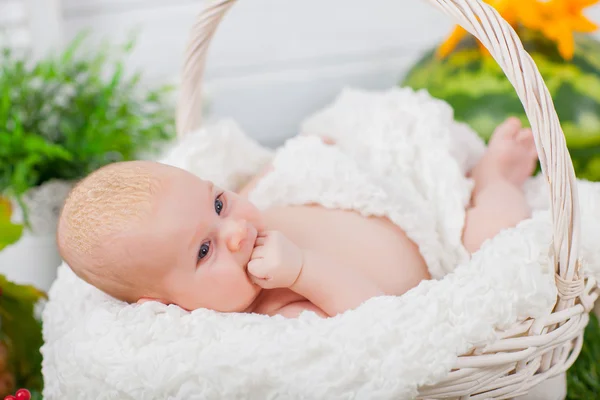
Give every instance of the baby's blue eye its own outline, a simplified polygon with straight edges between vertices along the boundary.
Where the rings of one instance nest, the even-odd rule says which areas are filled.
[[[198,255],[198,260],[200,260],[204,258],[209,253],[210,249],[210,244],[208,241],[207,243],[203,243],[200,248]]]
[[[215,199],[215,204],[214,204],[217,215],[220,215],[223,209],[224,205],[220,197],[222,196],[220,196]]]

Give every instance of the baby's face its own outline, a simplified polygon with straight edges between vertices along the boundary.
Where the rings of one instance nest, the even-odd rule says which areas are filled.
[[[260,288],[252,283],[246,272],[258,232],[264,229],[261,214],[257,208],[247,200],[231,192],[225,191],[184,171],[178,171],[165,182],[166,187],[158,194],[153,220],[147,223],[148,232],[143,234],[152,236],[145,246],[148,252],[145,257],[149,264],[148,274],[156,273],[156,287],[149,299],[177,305],[188,310],[203,308],[224,312],[244,312],[259,295]]]

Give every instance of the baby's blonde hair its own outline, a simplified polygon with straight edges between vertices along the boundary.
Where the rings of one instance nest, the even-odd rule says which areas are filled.
[[[57,239],[59,250],[62,258],[79,277],[108,294],[122,301],[133,302],[137,301],[141,295],[136,289],[144,278],[142,274],[136,273],[136,263],[126,249],[128,235],[130,240],[134,240],[142,222],[151,212],[153,205],[153,199],[160,186],[159,174],[155,173],[157,164],[143,161],[135,161],[110,164],[92,173],[75,186],[65,201],[58,224]]]

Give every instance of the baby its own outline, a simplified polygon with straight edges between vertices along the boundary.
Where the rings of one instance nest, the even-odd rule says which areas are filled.
[[[112,164],[93,173],[77,185],[70,194],[61,213],[57,236],[61,256],[80,278],[115,298],[130,303],[152,301],[177,305],[187,310],[206,308],[221,312],[243,312],[295,317],[307,309],[323,317],[332,316],[357,307],[369,298],[384,295],[401,295],[430,277],[426,264],[417,247],[398,226],[383,217],[365,217],[353,211],[331,209],[316,205],[288,206],[258,210],[246,197],[269,170],[263,172],[237,193],[226,191],[183,170],[154,162],[138,161]],[[517,119],[509,119],[497,128],[484,155],[469,173],[475,184],[463,231],[463,245],[471,253],[477,251],[485,240],[529,217],[530,212],[521,187],[535,168],[537,156],[531,131],[522,127]]]

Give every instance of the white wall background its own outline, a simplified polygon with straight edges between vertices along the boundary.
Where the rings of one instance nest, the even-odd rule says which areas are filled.
[[[16,51],[29,51],[35,57],[42,57],[49,48],[60,42],[63,37],[62,32],[62,9],[60,0],[0,0],[0,45],[7,45]]]
[[[211,113],[216,116],[232,116],[251,134],[264,143],[275,144],[292,135],[304,117],[331,101],[345,84],[370,88],[385,88],[394,85],[401,74],[420,52],[438,40],[452,25],[425,2],[403,0],[254,0],[239,2],[229,13],[220,27],[211,48],[206,78]],[[69,39],[82,29],[92,28],[95,36],[122,40],[134,29],[140,29],[138,45],[131,59],[131,67],[143,68],[150,80],[161,81],[177,79],[189,28],[206,1],[177,0],[168,2],[163,0],[63,0],[65,35]]]
[[[211,114],[217,117],[231,116],[237,120],[247,132],[264,143],[274,145],[294,134],[303,118],[327,104],[346,85],[375,89],[387,88],[397,83],[411,64],[426,50],[443,39],[453,26],[451,21],[423,0],[246,0],[235,5],[221,25],[211,47],[206,78]],[[15,43],[27,44],[27,33],[34,36],[32,41],[39,48],[47,48],[49,42],[59,40],[66,43],[83,30],[90,30],[93,40],[107,39],[117,43],[125,42],[132,32],[138,32],[138,43],[129,61],[131,69],[142,70],[148,83],[177,82],[188,33],[195,17],[209,1],[200,0],[0,0],[0,22],[13,27],[10,36]],[[19,13],[17,4],[27,3],[34,14]],[[600,21],[600,7],[596,6],[588,14],[596,21]],[[50,21],[48,31],[41,21],[45,18]]]
[[[26,48],[30,43],[30,39],[29,30],[27,24],[27,13],[23,3],[12,1],[0,0],[0,37],[2,40],[2,44],[7,44],[14,48]]]

